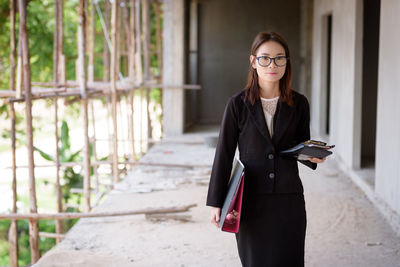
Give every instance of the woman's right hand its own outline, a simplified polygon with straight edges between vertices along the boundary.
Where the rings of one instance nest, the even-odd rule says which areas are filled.
[[[220,216],[221,208],[217,207],[216,207],[211,207],[211,223],[215,225],[218,229],[219,227]]]

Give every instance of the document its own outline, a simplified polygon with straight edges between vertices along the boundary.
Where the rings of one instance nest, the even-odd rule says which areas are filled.
[[[328,145],[325,143],[321,141],[311,140],[307,140],[309,141],[303,142],[289,149],[280,152],[282,156],[294,157],[298,159],[299,160],[308,160],[309,157],[318,158],[322,159],[332,154],[333,152],[329,150],[335,147],[334,145]]]

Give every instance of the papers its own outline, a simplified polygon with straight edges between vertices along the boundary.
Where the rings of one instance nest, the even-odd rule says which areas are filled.
[[[321,159],[326,157],[332,154],[333,152],[328,150],[336,147],[333,145],[328,145],[325,143],[321,141],[311,140],[307,141],[299,144],[289,149],[282,151],[281,152],[282,155],[291,157],[295,157],[299,160],[308,160],[309,157],[319,158]]]

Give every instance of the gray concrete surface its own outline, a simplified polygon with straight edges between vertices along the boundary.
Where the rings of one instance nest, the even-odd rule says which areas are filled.
[[[118,217],[82,219],[74,226],[61,243],[42,257],[36,266],[228,266],[232,267],[241,266],[236,249],[236,242],[233,234],[222,232],[209,223],[209,207],[205,206],[208,179],[215,150],[201,144],[164,144],[155,145],[141,160],[145,162],[156,162],[204,165],[196,168],[181,168],[137,166],[117,187],[95,211],[110,211],[149,207],[157,207],[195,203],[199,205],[184,214],[191,215],[191,222],[183,222],[171,220],[155,222],[147,220],[143,215]],[[307,215],[306,254],[306,266],[400,266],[400,238],[394,232],[376,209],[363,194],[337,166],[334,161],[328,160],[314,171],[305,167],[300,167],[301,176],[304,184]],[[167,140],[180,141],[203,141],[205,136],[218,134],[216,130],[204,128],[195,133],[190,133]],[[138,193],[151,190],[155,190],[148,193]]]

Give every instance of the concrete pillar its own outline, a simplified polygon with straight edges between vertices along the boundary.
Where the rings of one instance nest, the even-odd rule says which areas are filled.
[[[377,116],[376,155],[376,172],[375,189],[378,195],[382,197],[397,214],[400,214],[400,158],[399,154],[400,144],[400,124],[399,126],[400,108],[399,102],[400,98],[400,90],[398,89],[400,82],[400,55],[397,50],[400,45],[400,32],[396,26],[400,24],[400,18],[398,12],[400,9],[400,2],[393,0],[381,1],[379,57],[378,92]],[[400,218],[398,226],[400,231]]]
[[[163,43],[163,84],[170,85],[180,85],[184,84],[184,0],[164,0]],[[163,123],[164,135],[167,136],[175,135],[183,133],[184,129],[184,89],[168,89],[163,89]]]

